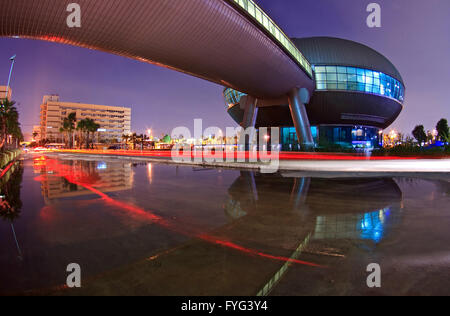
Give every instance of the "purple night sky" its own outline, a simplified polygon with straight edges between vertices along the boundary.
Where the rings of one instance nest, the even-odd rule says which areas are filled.
[[[10,65],[9,57],[17,53],[17,61],[12,82],[13,98],[18,104],[24,132],[29,134],[33,125],[39,124],[39,106],[44,94],[59,94],[62,101],[68,101],[132,107],[132,130],[141,133],[151,127],[156,135],[170,132],[174,127],[181,126],[193,127],[193,120],[201,117],[204,121],[204,127],[213,126],[223,127],[236,125],[227,114],[222,96],[222,87],[202,80],[159,67],[96,51],[50,43],[30,40],[1,38],[0,43],[0,85],[6,85]],[[424,124],[426,129],[432,129],[441,117],[450,118],[450,104],[448,97],[450,78],[450,20],[448,16],[450,9],[450,0],[379,0],[375,1],[347,0],[258,0],[259,4],[282,28],[290,37],[329,36],[340,37],[360,42],[374,48],[391,60],[401,73],[406,85],[406,101],[404,111],[392,127],[409,134],[417,123]],[[366,25],[366,7],[371,1],[382,5],[382,29],[369,29]]]

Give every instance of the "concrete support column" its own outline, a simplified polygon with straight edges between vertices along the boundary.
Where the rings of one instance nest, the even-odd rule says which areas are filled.
[[[311,127],[307,113],[305,105],[309,102],[309,91],[303,88],[301,89],[295,88],[289,92],[288,96],[289,100],[289,104],[292,117],[297,134],[298,140],[303,150],[312,150],[314,147],[314,141],[312,136]]]
[[[294,185],[291,194],[291,200],[293,204],[294,210],[298,210],[300,208],[305,204],[308,194],[311,181],[311,178],[295,178],[294,181]]]
[[[257,201],[259,200],[258,193],[256,185],[255,176],[253,171],[241,171],[241,177],[242,175],[246,182],[246,183],[251,190],[250,192],[252,193],[253,198],[253,202],[256,204]]]
[[[255,127],[257,116],[258,115],[257,100],[255,97],[250,96],[246,96],[242,97],[240,103],[241,108],[244,109],[244,116],[241,125],[242,128],[246,129],[250,127]],[[253,130],[253,132],[249,134],[249,141],[245,143],[245,150],[250,150],[250,144],[253,139],[255,136]]]
[[[244,116],[241,125],[244,129],[255,126],[257,117],[258,110],[257,107],[257,100],[255,97],[249,96],[245,96],[241,98],[241,108],[244,109]]]

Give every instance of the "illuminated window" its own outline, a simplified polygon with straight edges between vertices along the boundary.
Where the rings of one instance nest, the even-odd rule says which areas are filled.
[[[225,100],[226,103],[229,108],[239,103],[241,98],[247,94],[245,94],[243,93],[230,88],[225,88],[223,93]]]
[[[356,91],[380,95],[395,99],[400,102],[404,102],[404,86],[397,80],[385,74],[371,70],[353,67],[335,66],[330,66],[314,66],[315,71],[316,85],[317,90],[339,90]]]
[[[265,29],[272,34],[276,41],[278,41],[291,55],[306,72],[308,75],[312,76],[312,68],[310,64],[297,48],[285,34],[279,28],[262,9],[261,9],[251,0],[233,0],[251,16]]]

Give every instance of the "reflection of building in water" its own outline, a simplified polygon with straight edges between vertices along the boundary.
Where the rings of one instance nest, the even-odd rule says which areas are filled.
[[[110,163],[99,161],[86,161],[58,160],[59,168],[63,168],[76,176],[78,181],[94,187],[104,193],[128,190],[132,188],[133,182],[133,172],[131,163]],[[53,164],[47,164],[49,158],[42,158],[34,160],[34,170],[41,175],[41,185],[43,197],[49,200],[60,198],[64,198],[75,197],[92,194],[92,192],[81,185],[76,184],[66,178],[59,175]]]
[[[400,218],[402,195],[401,190],[393,179],[387,178],[343,178],[331,179],[309,178],[284,178],[277,175],[263,175],[250,172],[241,172],[241,176],[232,185],[229,190],[230,197],[225,206],[226,214],[235,220],[254,213],[263,208],[282,213],[289,210],[307,216],[310,220],[315,221],[314,238],[319,239],[331,238],[335,239],[346,238],[368,239],[379,242],[390,228],[396,225]]]
[[[226,232],[226,236],[232,236],[245,244],[252,245],[251,248],[266,247],[272,247],[289,258],[300,244],[304,244],[314,230],[315,222],[308,219],[307,211],[301,204],[302,200],[298,198],[307,186],[309,179],[302,180],[293,178],[287,179],[282,177],[245,171],[241,171],[240,175],[228,190],[229,196],[224,209],[230,221],[229,225],[213,232],[218,235],[222,232]]]
[[[396,222],[400,218],[397,216],[392,216],[392,212],[390,208],[386,208],[381,210],[362,214],[343,214],[322,216],[318,216],[314,236],[315,239],[351,239],[353,238],[368,239],[378,242],[384,237],[386,230]]]
[[[278,175],[259,174],[247,171],[242,171],[240,176],[232,185],[229,189],[229,198],[225,205],[225,210],[228,216],[234,219],[237,219],[246,215],[257,211],[257,209],[268,208],[287,210],[295,210],[300,208],[304,200],[310,182],[310,178],[283,178]]]
[[[401,211],[402,192],[394,180],[389,178],[373,178],[347,179],[314,179],[310,188],[309,195],[306,202],[310,209],[317,215],[315,233],[313,237],[317,239],[368,239],[377,242],[381,241],[392,227],[396,226],[400,219]],[[331,201],[326,208],[323,201],[325,198]]]

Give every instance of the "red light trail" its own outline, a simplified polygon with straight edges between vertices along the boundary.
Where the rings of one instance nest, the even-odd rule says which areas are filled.
[[[78,185],[90,191],[94,194],[99,196],[104,202],[121,209],[129,214],[135,215],[150,221],[175,232],[188,236],[197,238],[206,242],[230,249],[236,250],[248,255],[255,256],[278,261],[294,263],[314,267],[325,267],[314,263],[303,261],[281,256],[277,256],[264,253],[257,250],[246,248],[230,241],[222,240],[206,234],[190,231],[186,227],[167,220],[149,211],[128,203],[116,200],[94,187],[95,185],[100,186],[100,183],[87,183],[79,180],[88,180],[92,178],[88,176],[81,169],[77,170],[72,166],[62,164],[53,159],[45,159],[39,158],[35,160],[39,168],[46,168],[47,172],[50,169],[54,176],[62,177],[71,183]],[[42,180],[42,176],[34,179],[38,181]]]
[[[339,160],[337,161],[345,160],[356,161],[360,160],[365,161],[402,160],[433,159],[441,159],[447,157],[419,156],[406,157],[396,156],[367,156],[359,154],[333,153],[319,153],[297,152],[280,152],[278,156],[278,160]],[[260,160],[266,159],[274,159],[276,155],[271,155],[271,153],[257,152],[258,153],[248,152],[221,152],[214,153],[198,151],[189,151],[181,152],[181,150],[177,158],[198,159],[213,159],[213,158],[226,160],[231,159],[235,161],[239,159],[245,159],[256,158]],[[56,150],[52,152],[83,154],[101,155],[110,156],[125,156],[136,157],[159,158],[172,158],[173,154],[172,151],[164,151],[160,150],[148,151],[124,150]]]

